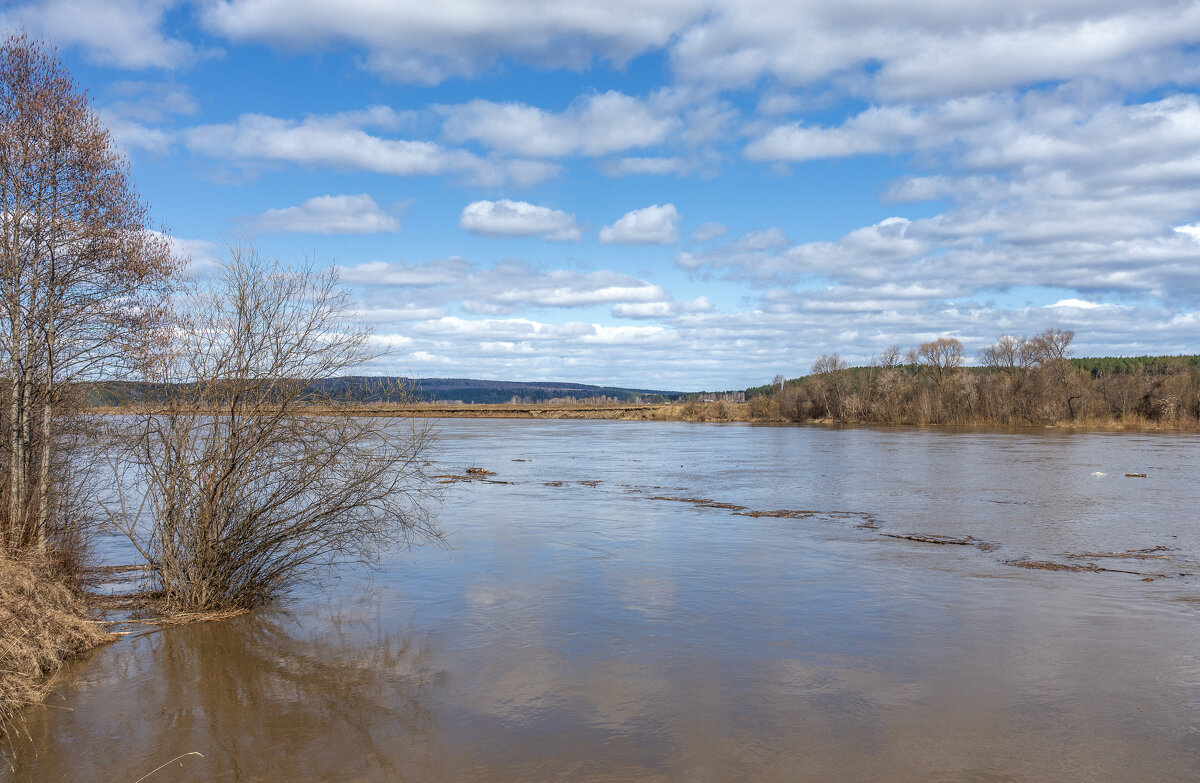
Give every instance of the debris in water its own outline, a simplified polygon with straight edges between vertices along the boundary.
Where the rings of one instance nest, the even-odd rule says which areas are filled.
[[[1138,559],[1142,560],[1155,559],[1168,559],[1170,555],[1160,554],[1171,549],[1163,544],[1151,548],[1128,550],[1121,552],[1110,552],[1066,554],[1065,557],[1075,559],[1112,558],[1123,559]]]
[[[1036,570],[1082,572],[1096,572],[1100,569],[1093,564],[1081,565],[1058,563],[1050,561],[1036,561],[1023,558],[1002,561],[1007,565]]]
[[[1130,570],[1101,567],[1094,563],[1080,564],[1071,564],[1048,561],[1037,561],[1024,558],[1019,558],[1014,560],[1005,560],[1003,564],[1029,569],[1055,571],[1084,572],[1095,573],[1099,572],[1122,573],[1143,577],[1166,578],[1165,574],[1148,574]]]
[[[762,511],[741,511],[733,512],[737,515],[759,518],[759,517],[800,519],[815,516],[818,512],[810,510],[801,510],[779,509],[780,510]]]
[[[747,507],[740,505],[727,503],[705,498],[662,496],[654,496],[647,499],[652,500],[689,503],[696,505],[698,507],[723,509],[738,512],[743,511]]]
[[[1125,473],[1125,477],[1142,478],[1146,478],[1148,474],[1144,473]]]
[[[974,545],[979,541],[971,536],[965,536],[959,537],[935,534],[905,534],[883,533],[884,537],[909,540],[920,542],[947,545]]]

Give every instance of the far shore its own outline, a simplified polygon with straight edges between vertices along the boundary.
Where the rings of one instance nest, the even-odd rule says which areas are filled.
[[[408,404],[394,403],[354,403],[314,405],[306,410],[316,415],[340,415],[438,419],[449,418],[574,420],[677,421],[722,423],[735,422],[790,425],[910,427],[948,429],[960,428],[1001,432],[1039,430],[1117,432],[1198,432],[1197,427],[1181,426],[1132,417],[1124,419],[1104,419],[1090,418],[1042,424],[992,421],[970,421],[941,423],[898,421],[841,421],[821,418],[797,423],[778,415],[770,416],[755,415],[755,406],[745,403],[717,402],[658,403],[515,403],[493,404],[449,403],[440,402]],[[116,415],[148,412],[144,406],[91,407],[91,413]]]

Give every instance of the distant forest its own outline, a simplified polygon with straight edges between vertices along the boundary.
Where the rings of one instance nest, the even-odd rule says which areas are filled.
[[[835,354],[822,356],[813,364],[811,374],[746,390],[752,419],[887,424],[1078,425],[1193,427],[1200,423],[1200,355],[1070,358],[1073,331],[1049,328],[1031,337],[1004,336],[978,353],[979,365],[967,367],[962,343],[952,337],[931,341],[903,353],[899,347],[888,348],[865,367],[850,367]]]
[[[525,382],[440,378],[402,378],[357,376],[340,378],[313,385],[312,399],[345,402],[461,402],[467,404],[502,404],[514,401],[528,404],[570,399],[578,401],[600,400],[653,403],[674,401],[685,396],[684,392],[638,389],[559,382]],[[88,386],[88,404],[93,407],[112,407],[149,401],[166,394],[166,390],[135,382],[109,381]]]

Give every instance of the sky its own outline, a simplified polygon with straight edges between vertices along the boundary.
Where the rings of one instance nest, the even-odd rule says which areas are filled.
[[[249,242],[289,263],[335,267],[389,358],[371,370],[412,376],[568,381],[673,390],[735,389],[804,374],[823,353],[860,365],[893,344],[905,349],[941,336],[961,339],[969,357],[1004,334],[1030,335],[1048,327],[1072,329],[1080,356],[1199,353],[1200,342],[1200,1],[934,2],[930,0],[611,0],[605,3],[522,0],[0,0],[0,28],[50,40],[128,157],[136,187],[196,275],[212,274],[227,242]]]

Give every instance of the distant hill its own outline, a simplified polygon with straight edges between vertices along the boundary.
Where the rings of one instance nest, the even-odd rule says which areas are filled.
[[[665,402],[685,397],[685,392],[602,386],[563,382],[527,382],[450,378],[419,378],[415,379],[357,376],[336,379],[318,384],[314,391],[342,399],[364,401],[409,401],[450,402],[457,401],[469,404],[501,404],[515,400],[520,403],[535,403],[556,400],[633,402]],[[89,388],[88,401],[91,406],[113,406],[140,401],[154,394],[146,385],[127,381],[112,381],[94,384]],[[407,396],[403,389],[410,389]]]

